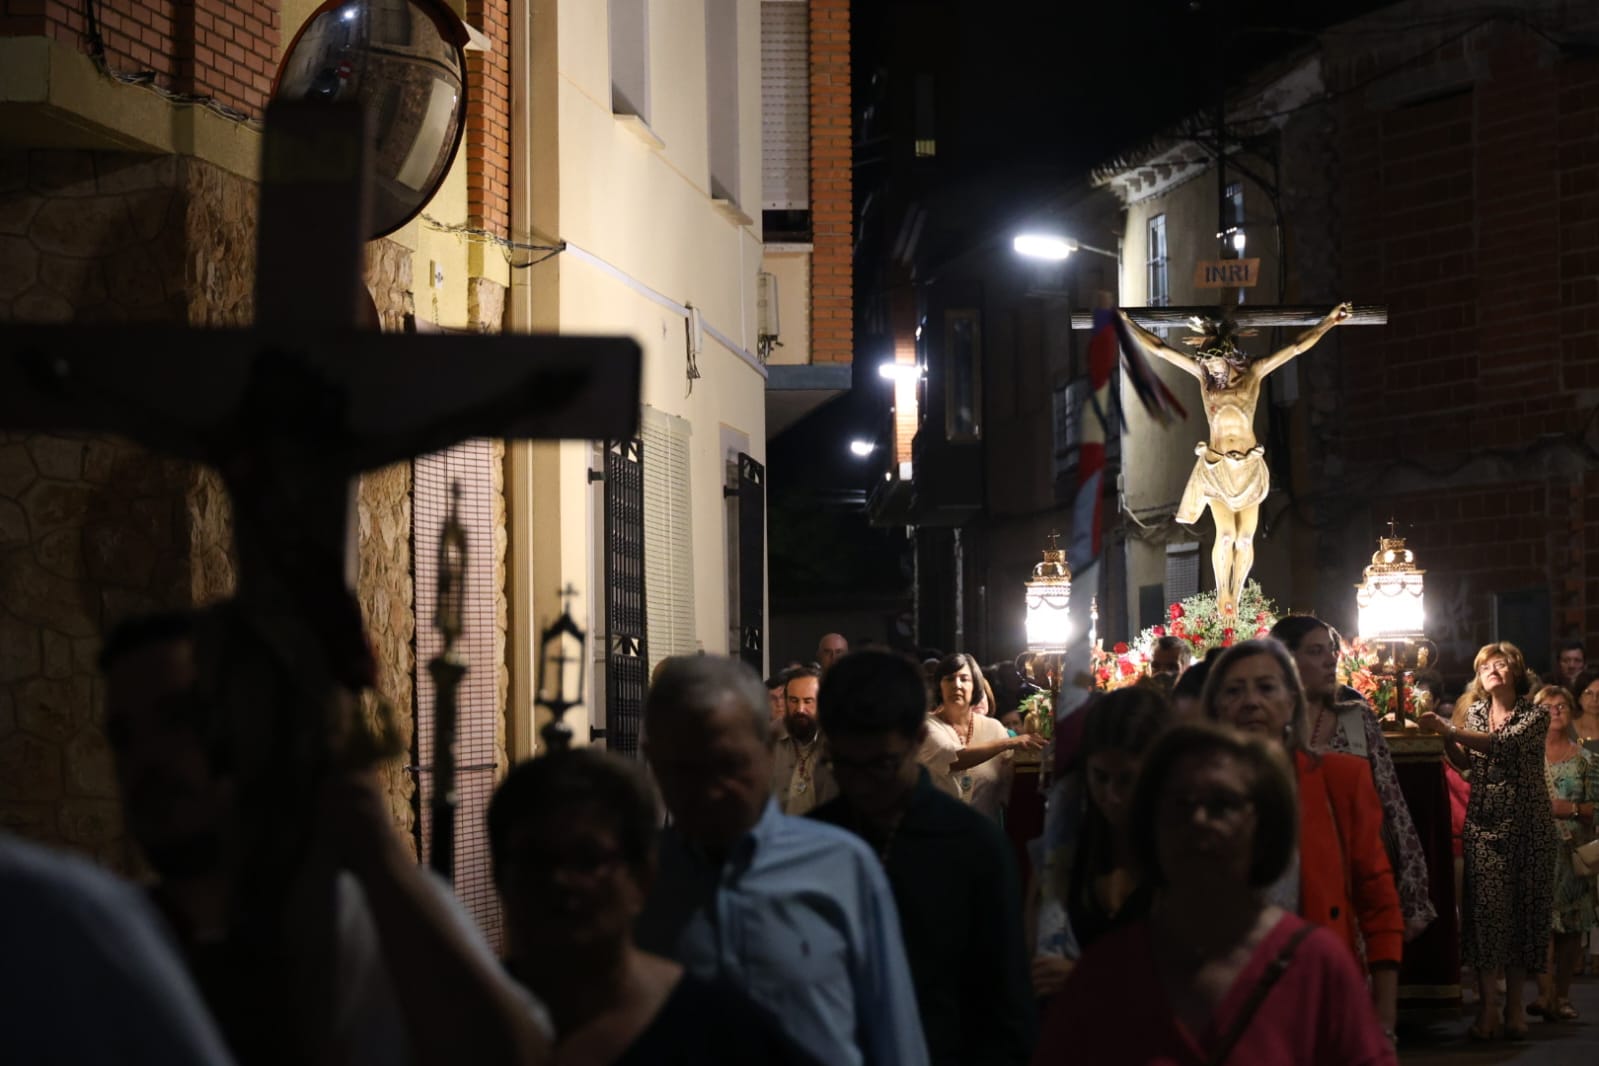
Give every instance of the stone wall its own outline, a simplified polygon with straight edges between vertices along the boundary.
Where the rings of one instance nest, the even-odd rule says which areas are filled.
[[[357,590],[367,630],[378,664],[378,688],[398,722],[408,755],[414,727],[414,592],[411,568],[411,463],[401,462],[362,476],[358,492],[359,570]],[[413,308],[411,254],[405,247],[387,239],[368,243],[366,250],[366,280],[384,332],[400,332]],[[409,759],[403,756],[382,769],[392,818],[410,843],[415,844],[414,777],[404,768]],[[379,710],[376,696],[368,693],[366,707],[371,721]]]
[[[224,598],[234,590],[230,505],[219,478],[207,468],[154,456],[124,440],[101,435],[25,435],[0,432],[0,825],[44,841],[74,846],[121,870],[136,862],[123,834],[109,752],[101,725],[103,694],[95,659],[104,633],[132,613],[200,605]],[[256,195],[252,183],[194,158],[102,153],[0,151],[0,322],[161,322],[219,327],[249,325],[253,318]],[[408,736],[413,718],[413,607],[410,571],[410,465],[403,463],[362,477],[359,494],[360,554],[359,595],[379,664],[379,684]],[[391,241],[368,245],[368,282],[385,329],[399,330],[411,305],[410,253]],[[386,770],[395,821],[411,830],[413,785],[401,759]]]
[[[223,597],[232,589],[227,501],[215,476],[190,464],[156,457],[123,440],[103,435],[26,435],[0,433],[0,824],[37,839],[75,846],[120,869],[132,863],[117,811],[111,761],[100,720],[103,695],[95,661],[102,636],[116,621],[133,613],[186,606]],[[193,160],[106,153],[0,152],[0,321],[238,323],[250,321],[250,249],[254,244],[253,198],[244,180]]]

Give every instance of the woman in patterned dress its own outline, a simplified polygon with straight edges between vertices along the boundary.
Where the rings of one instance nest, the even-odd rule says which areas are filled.
[[[1399,783],[1392,756],[1378,720],[1364,700],[1340,699],[1337,675],[1338,640],[1327,623],[1307,614],[1281,618],[1269,635],[1293,652],[1309,706],[1310,721],[1305,746],[1313,752],[1332,751],[1359,755],[1369,761],[1384,815],[1384,837],[1399,892],[1407,942],[1420,934],[1438,916],[1430,895],[1426,855]]]
[[[1554,974],[1539,976],[1539,997],[1527,1010],[1551,1020],[1574,1020],[1579,1016],[1570,1002],[1570,989],[1584,936],[1595,924],[1594,879],[1579,877],[1572,864],[1572,848],[1592,838],[1595,802],[1599,797],[1599,758],[1579,745],[1574,722],[1581,712],[1569,689],[1548,684],[1535,693],[1534,704],[1548,712],[1549,726],[1545,741],[1545,774],[1554,820],[1562,845],[1557,849],[1554,868],[1553,939]]]
[[[1476,1040],[1492,1039],[1498,1032],[1496,977],[1505,976],[1504,1036],[1517,1040],[1527,1035],[1523,998],[1527,976],[1544,970],[1552,920],[1556,837],[1543,772],[1543,746],[1549,715],[1525,698],[1528,681],[1524,656],[1513,644],[1502,642],[1484,646],[1474,659],[1475,679],[1461,699],[1468,705],[1464,726],[1456,726],[1430,711],[1419,716],[1421,728],[1444,735],[1446,756],[1458,767],[1470,769],[1471,791],[1463,837],[1465,859],[1462,960],[1475,971],[1479,992],[1477,1020],[1467,1035]]]

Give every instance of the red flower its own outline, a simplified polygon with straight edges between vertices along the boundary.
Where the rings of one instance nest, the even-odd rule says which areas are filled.
[[[1256,629],[1255,637],[1258,639],[1264,639],[1269,637],[1269,631],[1265,626],[1261,626]]]
[[[1152,635],[1157,638],[1160,638],[1166,636],[1166,630],[1164,626],[1157,624],[1151,628]]]
[[[1175,620],[1182,618],[1185,614],[1183,607],[1178,603],[1174,603],[1169,606],[1168,613],[1170,619]]]
[[[1268,617],[1267,613],[1263,611],[1257,613],[1255,620],[1258,625],[1264,627]]]
[[[1221,645],[1224,647],[1231,647],[1234,641],[1234,629],[1230,627],[1223,629]]]
[[[1126,677],[1133,676],[1138,670],[1131,661],[1123,658],[1120,662],[1120,668],[1121,676]]]
[[[1129,649],[1127,644],[1124,642],[1118,642],[1113,647],[1113,652],[1118,655],[1123,655],[1127,653]]]

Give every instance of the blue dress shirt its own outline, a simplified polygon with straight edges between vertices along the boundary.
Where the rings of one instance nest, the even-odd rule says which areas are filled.
[[[808,819],[786,816],[770,800],[757,824],[718,865],[693,848],[670,827],[663,832],[658,877],[636,928],[639,947],[675,959],[700,978],[732,980],[769,1013],[803,1050],[827,1066],[925,1066],[928,1058],[893,897],[877,856],[854,834]]]

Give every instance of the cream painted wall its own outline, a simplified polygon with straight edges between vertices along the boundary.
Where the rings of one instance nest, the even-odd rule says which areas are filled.
[[[756,334],[755,277],[763,262],[758,223],[741,224],[711,201],[709,188],[704,9],[703,0],[653,0],[650,23],[651,73],[649,128],[659,146],[611,111],[608,4],[594,0],[560,0],[558,10],[558,91],[554,117],[559,131],[558,236],[604,265],[570,253],[560,257],[558,320],[561,333],[619,333],[633,335],[644,349],[643,401],[689,421],[697,638],[708,652],[729,652],[723,456],[720,452],[720,426],[747,434],[755,458],[765,461],[764,373],[706,333],[692,390],[686,377],[686,321],[680,313],[645,294],[648,289],[674,305],[697,307],[706,322],[752,353]],[[759,0],[739,0],[740,191],[747,208],[759,205]],[[577,507],[586,489],[586,471],[570,480],[563,469],[561,510]],[[578,523],[562,523],[563,539]],[[568,570],[577,558],[562,551]]]
[[[779,294],[779,324],[781,347],[775,348],[768,357],[769,364],[808,365],[811,361],[810,325],[811,321],[811,254],[807,252],[778,252],[767,246],[762,267],[777,279]]]

